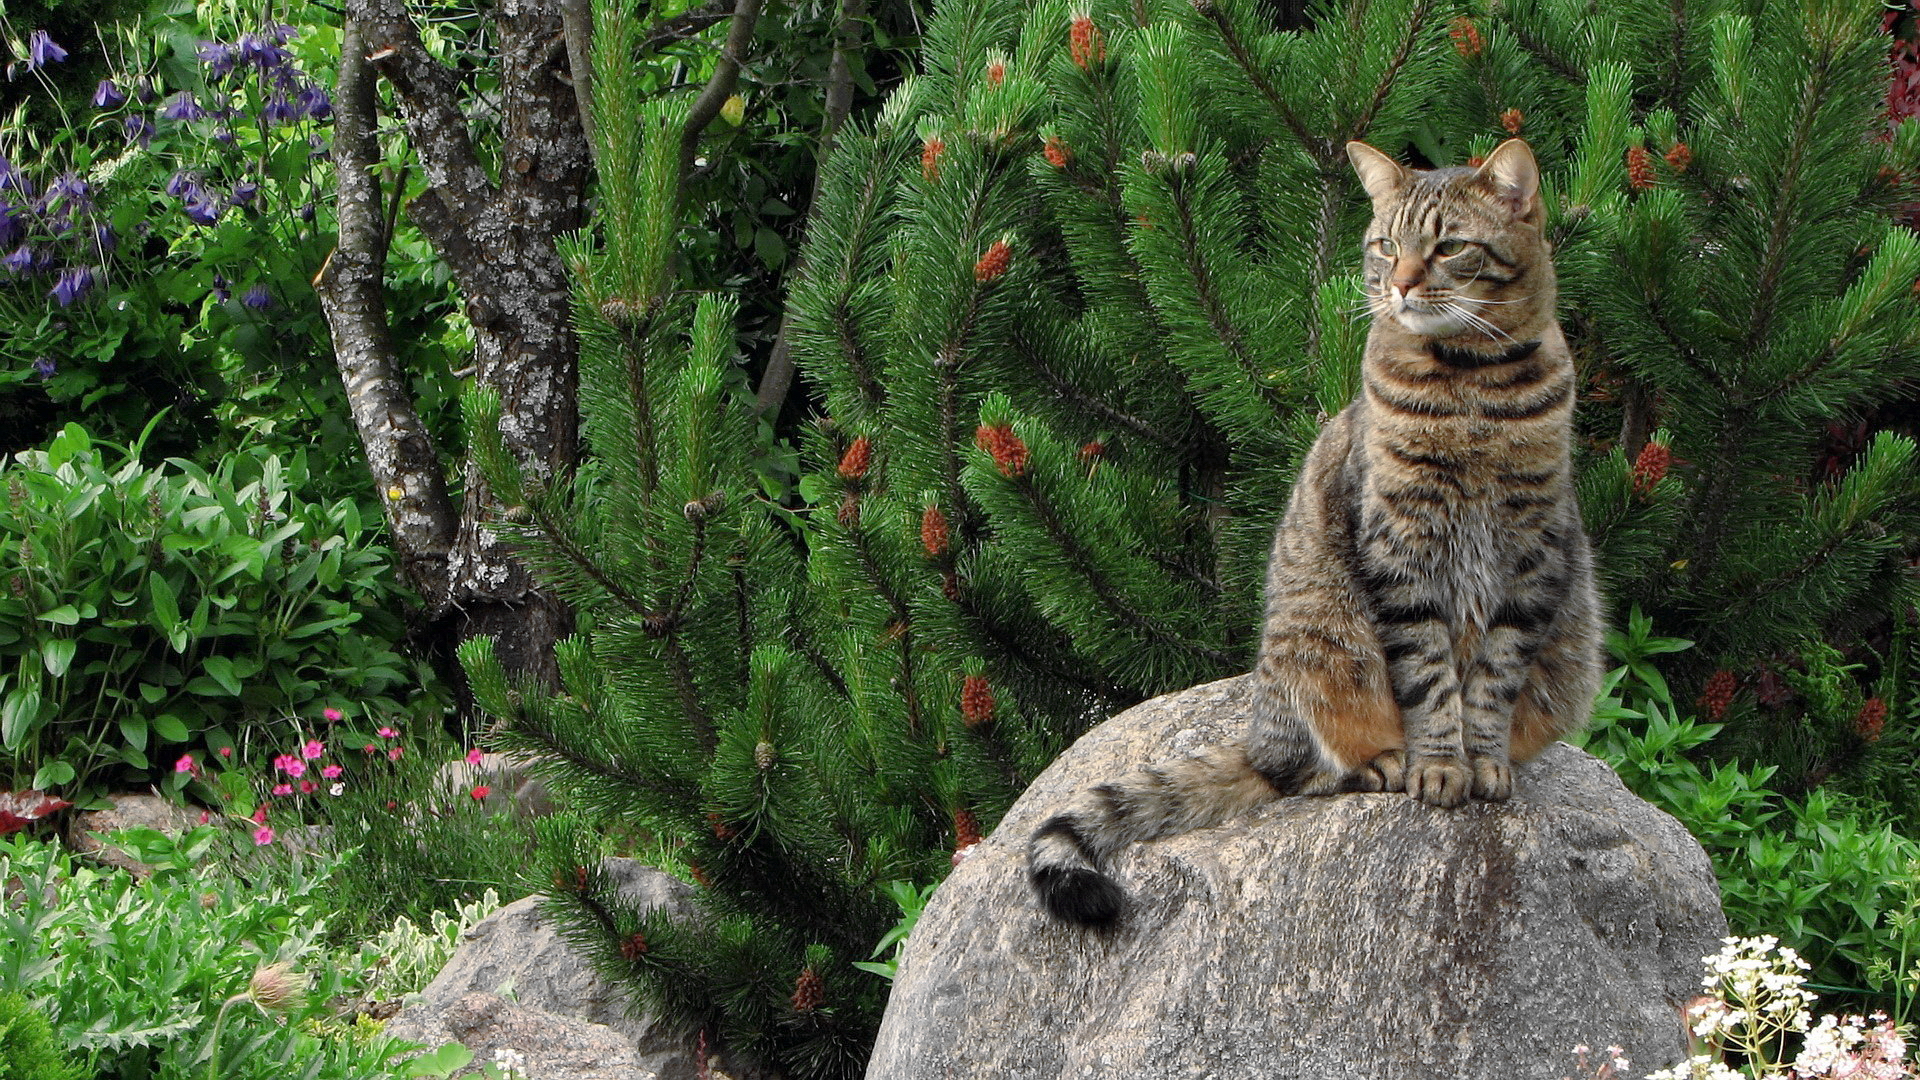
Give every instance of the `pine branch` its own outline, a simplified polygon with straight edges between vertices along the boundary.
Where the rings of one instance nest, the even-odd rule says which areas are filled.
[[[1169,631],[1127,602],[1118,588],[1099,571],[1091,554],[1069,530],[1052,504],[1027,475],[1013,477],[1013,484],[1026,498],[1049,537],[1066,557],[1076,573],[1110,611],[1157,643],[1200,657],[1222,671],[1236,667],[1234,659],[1219,651],[1191,641]]]
[[[1771,203],[1771,226],[1757,286],[1754,321],[1745,339],[1742,355],[1756,356],[1770,331],[1776,309],[1776,293],[1785,263],[1790,229],[1798,224],[1793,213],[1815,118],[1825,104],[1834,58],[1831,47],[1827,45],[1816,55],[1810,86],[1798,97],[1799,110],[1777,196]]]
[[[1226,11],[1217,3],[1209,2],[1199,6],[1207,19],[1219,32],[1222,42],[1248,82],[1269,104],[1303,149],[1324,165],[1334,162],[1339,156],[1339,144],[1332,140],[1315,134],[1267,76],[1267,72],[1254,59]]]
[[[1023,359],[1059,399],[1069,405],[1102,418],[1162,448],[1174,451],[1181,449],[1178,440],[1161,432],[1145,421],[1122,410],[1102,397],[1089,393],[1054,370],[1042,353],[1023,336],[1015,340]]]
[[[1407,29],[1394,56],[1381,76],[1368,103],[1338,143],[1343,146],[1346,141],[1359,138],[1370,129],[1376,116],[1384,105],[1401,70],[1411,55],[1414,46],[1425,31],[1426,22],[1432,11],[1432,0],[1421,0],[1409,17]]]
[[[1186,270],[1193,283],[1196,297],[1210,329],[1242,369],[1258,397],[1277,415],[1283,415],[1289,406],[1267,382],[1259,366],[1249,351],[1244,335],[1234,322],[1217,290],[1203,253],[1201,241],[1186,188],[1176,180],[1168,184],[1179,223],[1179,244]]]

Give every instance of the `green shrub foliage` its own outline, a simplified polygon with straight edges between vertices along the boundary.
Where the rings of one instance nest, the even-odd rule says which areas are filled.
[[[0,1080],[79,1080],[87,1074],[83,1064],[71,1059],[55,1040],[50,1022],[19,992],[0,992]]]
[[[56,1044],[86,1057],[89,1075],[135,1080],[184,1080],[207,1077],[217,1038],[221,1080],[344,1080],[397,1075],[401,1068],[393,1059],[405,1046],[334,1017],[331,1002],[364,981],[366,974],[347,956],[328,957],[315,947],[326,927],[311,898],[328,870],[274,882],[244,881],[204,864],[196,871],[140,881],[124,871],[101,871],[74,864],[56,845],[17,837],[0,841],[0,879],[19,884],[0,912],[0,932],[10,944],[0,952],[0,984],[29,997],[51,1022]],[[292,992],[276,997],[251,993],[257,971],[279,962],[296,969],[282,981]],[[214,1021],[229,1000],[224,1024]],[[0,1054],[0,1077],[11,1060]]]
[[[96,442],[78,425],[70,425],[43,450],[23,452],[0,473],[7,501],[0,509],[0,554],[9,570],[0,600],[0,779],[11,787],[79,787],[149,776],[176,792],[192,777],[171,767],[183,752],[238,747],[244,760],[252,740],[281,738],[293,717],[317,715],[327,705],[352,705],[362,712],[394,714],[438,706],[430,693],[412,698],[425,673],[394,649],[403,632],[396,610],[404,598],[392,580],[387,557],[350,499],[321,506],[294,495],[305,475],[305,458],[232,453],[210,471],[176,458],[150,467],[133,451]]]
[[[615,4],[601,10],[600,233],[573,246],[583,340],[581,398],[593,465],[550,479],[501,453],[493,401],[468,399],[475,450],[533,559],[582,613],[582,634],[561,650],[562,693],[509,685],[481,641],[463,654],[476,691],[515,748],[541,755],[583,809],[633,815],[681,852],[713,918],[687,926],[622,910],[595,872],[598,843],[564,819],[543,830],[542,882],[581,941],[665,1008],[802,1077],[857,1075],[880,995],[873,978],[850,967],[893,922],[884,882],[938,878],[949,852],[993,825],[1010,797],[1090,722],[1148,695],[1246,669],[1270,534],[1303,451],[1355,391],[1366,328],[1356,263],[1368,206],[1344,158],[1350,138],[1435,165],[1464,165],[1516,132],[1538,151],[1562,282],[1562,314],[1584,378],[1578,461],[1583,502],[1612,595],[1700,642],[1706,665],[1794,653],[1826,637],[1848,648],[1915,599],[1914,442],[1883,431],[1836,455],[1823,426],[1895,399],[1920,368],[1920,241],[1887,217],[1920,159],[1920,127],[1883,118],[1884,43],[1867,0],[1671,6],[1540,0],[1467,13],[1421,0],[1326,4],[1284,29],[1247,0],[952,0],[927,24],[922,72],[835,140],[790,300],[795,354],[824,412],[802,441],[801,507],[756,499],[750,422],[734,399],[727,303],[675,292],[671,150],[677,113],[623,85],[632,36]]]

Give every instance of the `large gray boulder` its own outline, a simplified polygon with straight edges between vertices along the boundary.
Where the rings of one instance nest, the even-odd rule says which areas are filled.
[[[1602,761],[1562,744],[1518,771],[1514,800],[1441,811],[1396,793],[1279,799],[1243,820],[1128,850],[1113,868],[1132,896],[1126,913],[1106,932],[1056,923],[1036,906],[1024,878],[1024,840],[1041,820],[1081,787],[1232,737],[1248,713],[1246,678],[1216,682],[1147,702],[1097,727],[1044,773],[938,891],[910,939],[867,1076],[871,1080],[1009,1080],[1068,1077],[1365,1080],[1556,1080],[1573,1074],[1575,1044],[1624,1047],[1637,1076],[1684,1057],[1680,1010],[1699,985],[1702,959],[1726,932],[1715,878],[1705,853],[1675,820],[1632,795]]]

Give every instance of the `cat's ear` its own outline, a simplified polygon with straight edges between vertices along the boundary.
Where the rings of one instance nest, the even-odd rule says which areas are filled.
[[[1377,204],[1392,197],[1405,185],[1411,175],[1390,156],[1362,142],[1352,140],[1346,144],[1346,150],[1352,164],[1371,200]]]
[[[1540,177],[1537,163],[1530,147],[1524,139],[1514,138],[1506,141],[1489,154],[1478,173],[1491,187],[1497,199],[1510,210],[1515,218],[1538,224],[1544,219],[1544,207],[1540,197]]]

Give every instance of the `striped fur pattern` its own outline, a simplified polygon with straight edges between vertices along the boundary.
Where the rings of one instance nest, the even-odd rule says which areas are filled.
[[[1119,916],[1125,895],[1102,866],[1123,845],[1221,823],[1276,795],[1398,790],[1438,808],[1510,797],[1513,767],[1587,721],[1600,678],[1600,614],[1568,461],[1575,369],[1555,317],[1555,282],[1533,152],[1517,138],[1500,146],[1481,167],[1410,171],[1364,143],[1348,144],[1349,155],[1374,206],[1363,268],[1372,320],[1359,396],[1323,429],[1305,464],[1273,543],[1250,722],[1244,741],[1091,788],[1038,827],[1029,844],[1030,873],[1042,904],[1062,919],[1098,925]]]

